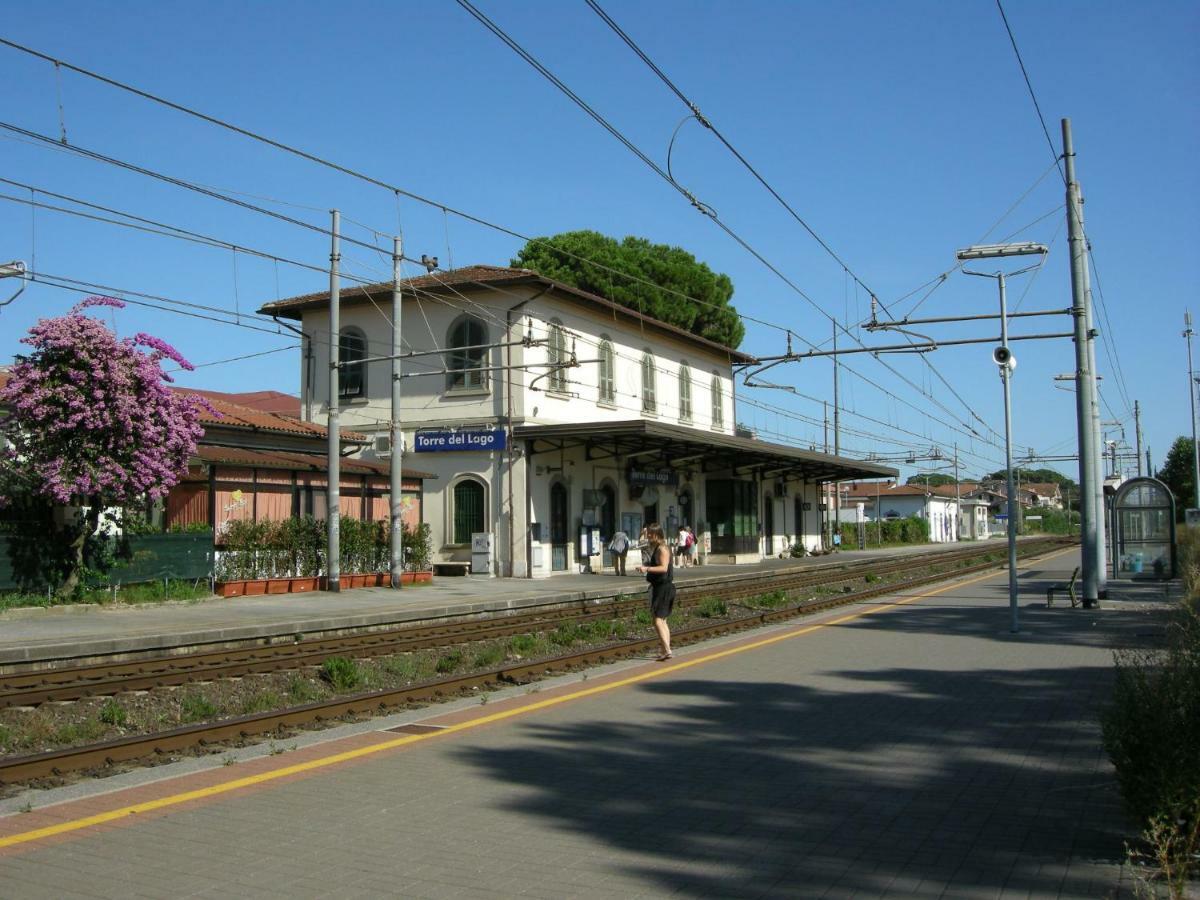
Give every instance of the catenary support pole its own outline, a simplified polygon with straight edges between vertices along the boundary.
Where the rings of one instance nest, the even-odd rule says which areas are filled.
[[[327,433],[328,440],[327,507],[327,591],[340,592],[340,427],[339,423],[340,383],[339,353],[340,347],[340,289],[339,274],[340,252],[339,236],[340,216],[338,210],[332,210],[330,269],[329,352],[328,410]]]
[[[392,364],[389,473],[390,477],[390,584],[393,589],[401,589],[403,567],[403,502],[402,457],[403,442],[401,425],[402,345],[402,303],[401,280],[402,239],[395,236],[393,250],[392,329],[392,340],[391,344]]]
[[[1100,575],[1098,568],[1102,559],[1099,543],[1102,538],[1098,526],[1103,512],[1097,503],[1097,465],[1092,412],[1095,401],[1095,381],[1088,350],[1093,337],[1090,331],[1085,289],[1086,251],[1083,233],[1078,185],[1075,180],[1074,151],[1069,119],[1062,119],[1062,133],[1067,184],[1066,198],[1076,370],[1077,435],[1079,454],[1083,590],[1083,607],[1090,608],[1098,607]]]
[[[1195,378],[1193,370],[1191,340],[1193,333],[1190,311],[1185,311],[1185,329],[1183,333],[1187,343],[1188,369],[1188,383],[1191,417],[1191,426],[1193,445],[1193,478],[1194,484],[1193,507],[1200,509],[1200,446],[1197,442],[1196,391]]]
[[[1092,458],[1095,465],[1095,507],[1097,511],[1096,526],[1096,572],[1098,601],[1107,598],[1107,576],[1108,542],[1107,505],[1104,489],[1105,480],[1104,471],[1101,399],[1097,382],[1096,345],[1095,337],[1098,333],[1094,326],[1093,301],[1090,285],[1090,264],[1083,212],[1084,201],[1076,181],[1076,194],[1078,201],[1078,221],[1083,241],[1084,252],[1082,272],[1088,339],[1087,345],[1088,368],[1092,375],[1093,383],[1091,412],[1092,420],[1091,432],[1093,448]]]
[[[955,514],[954,541],[958,542],[960,538],[961,526],[961,498],[959,472],[959,458],[957,448],[957,442],[954,445],[954,467],[955,489]]]
[[[1138,478],[1143,476],[1143,459],[1142,432],[1140,418],[1140,406],[1139,402],[1135,400],[1134,405],[1135,429],[1137,471]]]
[[[1016,510],[1018,503],[1015,495],[1012,459],[1011,377],[1011,368],[1006,364],[999,367],[1003,386],[1005,430],[1006,485],[1007,503],[1008,580],[1010,613],[1010,631],[1016,634],[1019,630],[1019,610],[1017,593]],[[1008,343],[1005,275],[1001,272],[998,276],[1000,304],[1001,346],[1007,351]]]

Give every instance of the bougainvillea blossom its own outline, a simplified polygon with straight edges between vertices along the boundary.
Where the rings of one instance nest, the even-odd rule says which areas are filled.
[[[101,322],[82,313],[91,306],[123,307],[121,300],[93,296],[75,306],[66,316],[40,320],[21,341],[33,349],[12,366],[8,383],[0,391],[0,403],[11,410],[4,429],[10,444],[0,461],[10,481],[61,504],[92,505],[120,505],[163,497],[184,473],[203,431],[198,416],[209,405],[197,396],[172,391],[161,361],[169,359],[188,371],[193,367],[170,345],[145,333],[120,339]]]

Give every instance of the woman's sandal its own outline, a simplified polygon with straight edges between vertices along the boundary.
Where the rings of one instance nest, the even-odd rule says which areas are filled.
[[[673,658],[673,653],[669,653],[664,655],[660,655],[657,659],[657,661],[665,661],[669,660]]]

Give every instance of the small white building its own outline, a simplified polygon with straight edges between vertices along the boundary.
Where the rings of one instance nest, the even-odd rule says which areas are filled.
[[[576,288],[523,269],[475,266],[409,279],[403,283],[403,402],[400,410],[405,462],[437,477],[426,486],[424,517],[431,527],[435,562],[471,561],[473,534],[491,534],[491,573],[523,577],[595,570],[607,562],[603,547],[618,528],[635,538],[645,524],[659,521],[670,536],[683,523],[696,529],[700,558],[710,563],[757,561],[799,542],[810,548],[821,543],[824,523],[821,485],[846,478],[896,476],[891,467],[783,446],[735,435],[734,367],[753,362],[753,357]],[[341,290],[339,412],[342,426],[375,437],[373,456],[389,454],[392,328],[387,319],[392,285],[384,283]],[[299,321],[304,337],[300,371],[304,416],[323,422],[328,402],[329,293],[323,292],[267,303],[260,313]]]
[[[956,529],[957,506],[951,485],[948,497],[944,492],[946,488],[931,488],[924,485],[899,485],[894,482],[857,482],[839,485],[839,515],[861,507],[861,515],[869,521],[896,519],[914,516],[928,521],[931,542],[954,542],[963,535],[961,523]],[[842,521],[855,521],[858,513],[849,513]]]

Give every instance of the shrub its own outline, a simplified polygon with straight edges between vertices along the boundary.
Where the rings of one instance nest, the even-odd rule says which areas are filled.
[[[432,543],[430,526],[426,523],[422,523],[415,528],[405,528],[402,535],[402,542],[406,571],[427,571],[431,570]]]
[[[705,598],[699,605],[696,611],[698,616],[705,618],[717,618],[727,616],[727,606],[725,602],[718,598]]]
[[[462,664],[464,656],[461,650],[454,650],[438,658],[435,667],[435,671],[440,674],[447,674],[452,672]]]
[[[355,661],[342,657],[332,657],[324,661],[320,669],[320,677],[338,691],[349,691],[361,685],[364,679],[363,674],[359,666]]]
[[[1112,699],[1102,716],[1104,744],[1114,765],[1125,804],[1161,848],[1166,847],[1168,856],[1186,849],[1171,864],[1186,871],[1190,852],[1192,865],[1196,867],[1195,849],[1200,792],[1200,719],[1200,612],[1187,604],[1177,611],[1167,631],[1166,646],[1159,650],[1122,650],[1115,653],[1116,673]]]

